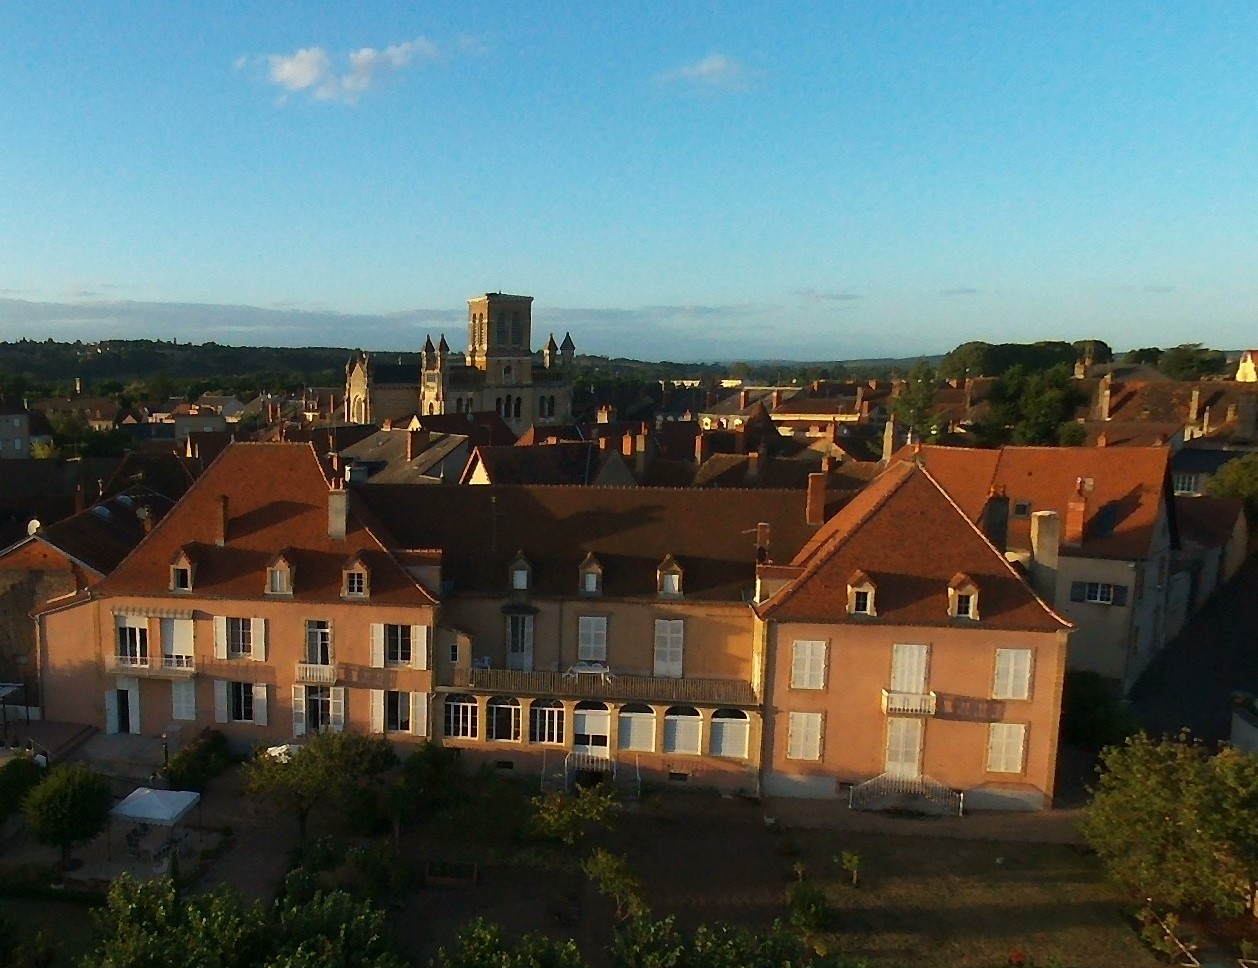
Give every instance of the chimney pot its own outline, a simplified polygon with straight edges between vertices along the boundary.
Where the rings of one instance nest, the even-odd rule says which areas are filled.
[[[219,495],[219,509],[217,533],[215,539],[215,544],[220,547],[225,545],[228,533],[229,515],[229,500],[227,495]]]
[[[328,535],[331,540],[344,540],[347,533],[348,503],[348,493],[343,486],[334,486],[328,493]]]
[[[818,472],[808,474],[806,501],[806,524],[812,526],[819,526],[824,523],[825,517],[826,475]]]
[[[756,530],[756,560],[758,564],[765,563],[768,559],[768,551],[770,540],[770,524],[766,522],[758,522]]]

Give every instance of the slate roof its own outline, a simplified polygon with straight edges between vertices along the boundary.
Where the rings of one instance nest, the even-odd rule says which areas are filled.
[[[352,556],[359,554],[370,570],[370,597],[364,604],[407,606],[432,604],[432,598],[402,569],[354,511],[352,494],[345,540],[328,538],[328,479],[312,445],[287,443],[236,443],[227,448],[141,544],[94,589],[97,596],[145,595],[185,599],[189,596],[168,591],[170,563],[185,548],[195,563],[194,598],[262,599],[268,565],[282,551],[294,567],[293,593],[288,600],[316,602],[341,600],[342,565]],[[215,545],[222,495],[227,497],[229,521],[225,546]],[[423,489],[423,495],[439,489]]]
[[[762,521],[771,524],[770,554],[785,561],[817,530],[805,523],[805,491],[668,489],[605,487],[502,486],[496,485],[422,489],[393,485],[364,485],[356,493],[401,548],[443,548],[443,576],[455,593],[508,594],[508,567],[521,551],[531,564],[535,594],[576,596],[579,565],[592,552],[603,567],[605,597],[656,597],[656,569],[666,555],[673,554],[682,567],[685,599],[741,602],[754,586],[756,525]],[[831,514],[851,495],[829,494],[827,506]]]
[[[1084,540],[1081,547],[1061,546],[1061,555],[1132,560],[1148,555],[1169,486],[1168,474],[1171,454],[1167,447],[1031,447],[1009,446],[993,451],[925,445],[902,448],[896,459],[921,462],[973,522],[978,520],[988,497],[994,490],[1010,498],[1009,546],[1019,548],[1030,548],[1030,513],[1041,510],[1056,510],[1065,524],[1067,504],[1082,481],[1087,503]],[[1026,515],[1016,513],[1018,504],[1028,505]]]
[[[834,516],[791,561],[803,573],[758,608],[762,617],[783,621],[817,621],[833,623],[1015,629],[1047,632],[1071,628],[1031,588],[926,471],[914,463],[897,462]],[[948,585],[959,573],[969,577],[978,588],[979,621],[948,617]],[[859,571],[875,585],[875,616],[847,615],[848,582]]]
[[[495,446],[513,444],[517,439],[515,434],[498,413],[492,411],[461,412],[438,415],[421,415],[417,418],[421,427],[432,431],[465,435],[470,438],[474,446],[490,445]]]

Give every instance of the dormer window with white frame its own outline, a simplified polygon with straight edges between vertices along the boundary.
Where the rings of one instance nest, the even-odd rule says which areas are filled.
[[[657,592],[662,597],[680,597],[683,593],[683,569],[670,553],[661,563],[657,571]]]
[[[342,597],[349,598],[369,598],[370,586],[370,575],[369,570],[365,563],[359,558],[353,558],[344,565],[342,571]]]
[[[580,595],[592,596],[601,595],[603,588],[603,574],[601,565],[591,552],[586,557],[579,567],[579,591]]]
[[[876,616],[876,586],[866,573],[858,570],[849,578],[847,611],[849,615]]]
[[[191,559],[185,551],[181,550],[172,563],[170,570],[170,591],[180,593],[188,593],[192,592],[195,566]]]
[[[293,577],[294,567],[285,554],[280,554],[268,565],[265,591],[267,595],[293,595]]]
[[[532,585],[531,565],[522,552],[518,552],[516,557],[510,566],[509,577],[511,590],[518,593],[528,591]]]
[[[948,614],[950,618],[964,619],[975,621],[979,620],[979,589],[973,580],[963,573],[957,573],[949,584],[948,593]]]

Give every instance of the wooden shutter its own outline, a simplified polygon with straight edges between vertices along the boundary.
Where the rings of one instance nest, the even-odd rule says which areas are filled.
[[[987,768],[989,772],[1020,773],[1023,767],[1026,725],[1017,723],[992,723],[989,727],[989,743]]]
[[[683,668],[684,626],[682,620],[655,620],[655,630],[654,675],[658,677],[681,678]]]
[[[411,625],[411,668],[423,670],[428,668],[429,637],[430,625]]]
[[[265,683],[254,683],[252,687],[253,703],[253,723],[260,726],[268,726],[267,687]]]
[[[380,623],[370,623],[370,665],[374,668],[383,668],[385,664],[384,641],[384,625]]]
[[[1083,602],[1086,598],[1086,583],[1077,581],[1071,583],[1070,594],[1070,600],[1073,602]]]
[[[226,723],[228,720],[228,682],[221,680],[214,680],[214,715],[216,723]]]
[[[371,732],[378,733],[385,733],[385,690],[371,689],[369,693],[369,727]]]
[[[228,659],[228,648],[227,617],[215,615],[213,619],[214,639],[214,654],[216,659]]]
[[[172,682],[172,717],[177,720],[191,721],[196,719],[195,680],[177,680]]]
[[[929,646],[921,644],[907,644],[895,643],[893,647],[893,658],[891,684],[891,691],[915,694],[926,693],[927,669]]]
[[[117,689],[110,689],[105,692],[104,702],[105,712],[105,730],[106,734],[116,734],[118,731],[118,712]]]
[[[267,653],[267,622],[265,618],[256,617],[251,620],[251,658],[257,661],[266,661]]]
[[[294,685],[292,689],[293,729],[294,736],[303,736],[306,732],[306,717],[305,713],[306,693],[306,687],[302,685]]]
[[[1124,585],[1113,585],[1112,605],[1117,606],[1126,606],[1128,597],[1128,586]]]
[[[346,709],[346,687],[333,687],[329,689],[330,697],[329,729],[334,732],[340,732],[344,729]]]
[[[428,716],[429,694],[425,692],[411,692],[410,696],[411,708],[411,730],[413,734],[426,737],[428,733]]]

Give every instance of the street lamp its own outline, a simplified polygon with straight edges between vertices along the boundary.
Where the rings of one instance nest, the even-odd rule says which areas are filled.
[[[166,732],[160,733],[160,738],[162,742],[163,762],[164,769],[169,767],[169,754],[168,737]]]

